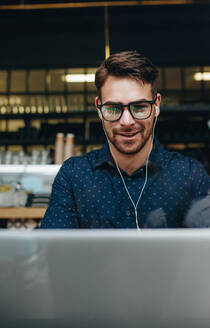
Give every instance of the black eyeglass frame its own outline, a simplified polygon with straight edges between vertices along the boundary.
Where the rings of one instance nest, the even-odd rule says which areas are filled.
[[[112,122],[119,121],[121,118],[123,114],[123,109],[124,107],[128,107],[129,112],[131,115],[133,119],[138,120],[143,120],[147,119],[151,116],[152,112],[152,107],[155,103],[157,99],[157,95],[154,100],[148,101],[150,100],[135,101],[124,105],[119,103],[114,103],[102,104],[98,104],[98,98],[97,101],[97,109],[98,107],[102,116],[105,121]],[[142,104],[147,103],[151,105],[151,109],[149,114],[148,117],[144,118],[138,118],[134,117],[130,108],[130,105],[135,104],[141,104],[142,102]],[[106,105],[114,105],[119,107],[121,111],[120,117],[117,119],[113,120],[109,120],[105,118],[103,114],[102,107]]]

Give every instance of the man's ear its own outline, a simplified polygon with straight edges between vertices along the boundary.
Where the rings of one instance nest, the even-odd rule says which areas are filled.
[[[98,114],[99,117],[102,121],[102,116],[99,108],[98,107],[98,103],[100,103],[100,101],[99,97],[96,97],[95,100],[95,104]]]
[[[157,93],[157,96],[155,104],[155,109],[156,111],[155,116],[157,117],[160,113],[160,108],[161,98],[161,94],[159,93]]]
[[[95,99],[95,105],[97,110],[98,106],[97,108],[99,102],[100,101],[98,95]]]

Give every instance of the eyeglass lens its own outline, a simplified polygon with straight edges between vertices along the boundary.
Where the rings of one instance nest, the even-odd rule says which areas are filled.
[[[151,112],[151,105],[152,104],[144,102],[146,103],[134,103],[129,105],[130,109],[131,112],[134,118],[139,119],[145,119],[149,117]],[[101,108],[102,114],[104,118],[105,119],[111,121],[117,120],[121,117],[123,109],[123,106],[116,104],[110,104],[106,105],[103,105]]]

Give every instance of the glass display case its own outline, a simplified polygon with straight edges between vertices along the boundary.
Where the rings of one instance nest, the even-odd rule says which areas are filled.
[[[9,227],[10,228],[31,228],[29,227],[35,228],[39,226],[40,221],[43,217],[49,202],[52,184],[55,176],[60,168],[60,165],[0,165],[0,226],[3,228]]]

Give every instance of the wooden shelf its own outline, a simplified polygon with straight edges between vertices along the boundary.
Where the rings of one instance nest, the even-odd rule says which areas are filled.
[[[46,208],[27,207],[21,207],[17,208],[0,208],[0,219],[42,219],[45,213],[46,209]]]

